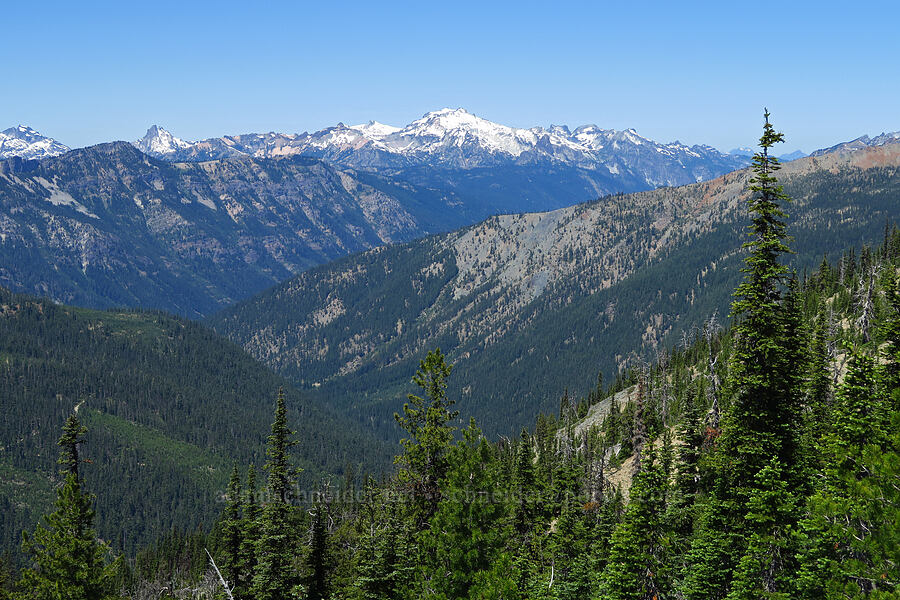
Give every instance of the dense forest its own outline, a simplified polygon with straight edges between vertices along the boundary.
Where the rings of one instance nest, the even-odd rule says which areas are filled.
[[[219,510],[216,500],[227,483],[233,463],[263,465],[272,396],[283,386],[301,442],[292,455],[304,469],[304,486],[347,469],[379,470],[390,461],[390,448],[328,409],[311,401],[238,348],[197,323],[155,312],[91,310],[67,307],[0,289],[0,408],[4,415],[0,430],[0,551],[18,548],[22,530],[32,528],[41,512],[51,507],[56,476],[54,445],[60,426],[76,407],[79,420],[89,428],[85,439],[92,465],[82,473],[88,488],[106,490],[97,496],[98,532],[118,549],[130,554],[168,531],[210,527]]]
[[[635,356],[612,384],[575,399],[563,393],[558,412],[542,415],[515,439],[488,440],[473,419],[461,431],[448,385],[454,370],[440,350],[427,353],[412,378],[417,390],[394,416],[403,437],[392,473],[381,478],[347,473],[341,481],[302,487],[290,448],[297,441],[287,395],[278,393],[262,472],[248,465],[233,470],[218,521],[211,532],[174,533],[139,552],[133,560],[118,559],[91,531],[93,516],[80,469],[79,442],[85,433],[76,416],[69,417],[59,442],[63,483],[57,490],[56,508],[22,545],[29,562],[18,574],[7,573],[3,587],[15,598],[77,597],[313,599],[334,598],[526,598],[634,600],[689,599],[898,598],[900,587],[900,229],[887,225],[881,246],[856,248],[804,275],[784,266],[791,242],[785,214],[789,199],[774,177],[779,165],[767,152],[783,138],[767,121],[754,162],[742,279],[734,291],[728,328],[715,313],[651,363]],[[92,485],[99,498],[108,492],[105,485]]]

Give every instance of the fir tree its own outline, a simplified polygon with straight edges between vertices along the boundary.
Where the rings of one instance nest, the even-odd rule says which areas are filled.
[[[44,523],[38,525],[32,536],[23,536],[23,550],[30,558],[32,564],[22,572],[19,587],[22,591],[21,598],[40,600],[96,600],[114,597],[113,590],[119,561],[109,562],[110,548],[98,540],[93,528],[94,512],[91,507],[92,497],[83,490],[79,469],[80,462],[79,447],[87,430],[73,413],[67,420],[58,443],[61,449],[59,463],[64,468],[59,472],[65,479],[57,491],[56,510],[44,518]]]
[[[707,503],[688,560],[694,567],[688,572],[684,590],[688,598],[722,598],[728,594],[737,563],[752,561],[759,551],[752,541],[766,540],[784,550],[783,560],[774,566],[778,571],[792,568],[787,538],[799,516],[796,511],[778,511],[777,519],[751,518],[763,485],[775,485],[770,479],[777,475],[785,484],[774,486],[788,496],[802,492],[802,473],[798,466],[799,399],[800,393],[797,349],[801,347],[797,293],[783,294],[789,270],[779,260],[788,250],[782,203],[790,201],[774,176],[779,167],[777,159],[769,155],[769,149],[784,138],[772,128],[767,110],[759,152],[755,155],[748,204],[751,220],[743,280],[736,289],[732,308],[734,339],[728,382],[732,402],[724,419],[716,453],[716,484]],[[770,581],[783,581],[779,574],[759,575],[759,581],[742,581],[741,589],[768,589]],[[778,499],[778,506],[796,507],[799,503],[787,497]],[[745,578],[752,576],[744,569]]]
[[[422,529],[434,513],[441,498],[440,481],[445,477],[449,465],[447,457],[452,444],[454,428],[450,423],[459,413],[450,409],[456,402],[446,396],[447,381],[453,366],[447,363],[440,349],[433,350],[422,360],[412,381],[423,390],[425,397],[408,394],[408,402],[403,405],[403,415],[395,413],[395,419],[410,437],[401,440],[404,452],[394,460],[401,467],[398,476],[399,481],[411,494],[417,513],[415,519],[418,527]]]
[[[821,486],[808,501],[808,516],[802,523],[806,542],[801,553],[801,567],[798,579],[803,598],[888,598],[900,591],[900,540],[897,536],[897,524],[900,520],[900,490],[897,485],[900,475],[900,413],[892,412],[886,390],[872,358],[856,352],[852,360],[846,377],[838,392],[830,420],[833,424],[819,447],[825,466]]]
[[[329,506],[323,495],[316,503],[312,517],[309,550],[307,557],[307,575],[305,579],[306,597],[310,600],[324,600],[330,596],[330,573],[333,561],[332,562],[329,546]]]
[[[257,548],[257,563],[252,584],[252,595],[257,600],[282,600],[291,597],[295,579],[292,566],[294,545],[290,530],[290,518],[291,508],[289,502],[292,498],[292,486],[298,471],[289,464],[288,450],[294,443],[289,438],[293,433],[287,426],[287,414],[283,390],[279,390],[271,434],[268,439],[266,471],[268,472],[267,501],[262,511],[260,539]]]
[[[260,536],[260,527],[261,509],[257,499],[256,473],[255,467],[251,464],[248,469],[246,490],[242,507],[241,532],[241,541],[239,551],[238,573],[242,576],[235,583],[234,595],[237,599],[246,595],[256,569],[257,561],[257,548]]]
[[[636,475],[630,492],[631,497],[623,520],[612,535],[608,561],[601,578],[602,597],[607,600],[648,600],[666,597],[670,586],[663,541],[666,534],[663,521],[666,483],[661,466],[649,444],[641,471]]]
[[[241,511],[243,500],[241,493],[240,475],[236,465],[231,475],[226,496],[226,504],[223,517],[222,532],[222,547],[223,557],[222,566],[223,574],[235,589],[242,587],[246,577],[241,570],[241,547],[243,540],[243,522]]]

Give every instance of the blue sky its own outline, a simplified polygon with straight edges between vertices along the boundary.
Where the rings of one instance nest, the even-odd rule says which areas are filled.
[[[776,125],[788,138],[783,151],[820,148],[861,135],[900,130],[900,8],[889,2],[562,2],[281,2],[15,2],[5,6],[2,30],[3,88],[0,92],[0,129],[23,123],[74,147],[116,139],[137,139],[154,122],[187,139],[257,131],[310,132],[342,121],[348,124],[374,119],[399,126],[440,107],[463,107],[482,117],[513,126],[593,123],[606,128],[635,128],[640,134],[664,142],[708,143],[724,150],[754,144],[759,135],[762,108],[768,105]]]

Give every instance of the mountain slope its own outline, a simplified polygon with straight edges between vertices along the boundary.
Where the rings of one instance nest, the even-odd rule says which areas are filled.
[[[298,431],[295,459],[305,470],[299,483],[304,489],[317,485],[327,473],[341,473],[349,463],[378,471],[387,461],[389,450],[346,421],[302,395],[235,346],[198,324],[156,313],[91,311],[60,306],[0,289],[0,410],[4,415],[0,429],[0,507],[0,548],[17,548],[21,527],[29,527],[50,501],[58,467],[56,443],[64,419],[75,409],[90,430],[82,454],[92,462],[83,469],[90,490],[104,490],[98,497],[99,530],[102,537],[131,550],[176,527],[184,529],[210,523],[219,511],[217,500],[225,487],[233,464],[262,466],[277,390],[284,385],[290,411],[290,426]]]
[[[47,295],[59,301],[92,307],[137,306],[160,308],[184,315],[198,316],[272,285],[303,269],[355,251],[419,236],[444,220],[453,223],[452,195],[418,191],[409,185],[399,186],[371,176],[363,182],[350,171],[340,170],[316,160],[299,157],[277,161],[243,158],[203,163],[172,164],[151,159],[126,143],[112,143],[74,151],[38,163],[0,162],[0,284],[18,291]]]
[[[17,157],[29,160],[37,160],[63,154],[69,151],[68,147],[51,138],[42,135],[30,127],[19,125],[20,126],[0,131],[0,160]]]
[[[474,414],[488,431],[508,433],[530,421],[536,411],[552,409],[566,384],[583,394],[593,382],[584,378],[591,367],[612,375],[634,354],[647,354],[716,311],[726,314],[730,292],[738,278],[748,172],[740,171],[709,182],[624,196],[610,196],[592,203],[545,213],[494,217],[474,227],[398,247],[378,249],[311,270],[244,303],[224,310],[210,320],[216,329],[283,374],[388,434],[403,385],[426,349],[439,345],[457,364],[453,380],[461,412]],[[900,220],[900,147],[896,144],[849,154],[803,159],[787,164],[779,175],[796,201],[789,209],[798,269],[818,262],[825,253],[878,240],[886,220]]]

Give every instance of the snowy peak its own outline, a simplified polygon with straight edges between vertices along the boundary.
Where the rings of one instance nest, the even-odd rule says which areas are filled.
[[[44,136],[28,126],[20,125],[0,132],[0,159],[5,159],[13,157],[20,157],[32,160],[38,160],[62,154],[70,151],[68,147],[51,138]]]
[[[401,128],[380,123],[376,121],[369,121],[369,123],[351,126],[350,128],[360,132],[365,137],[374,140],[378,140],[401,130]]]
[[[133,143],[133,145],[146,154],[157,157],[166,157],[191,148],[193,144],[176,137],[165,129],[156,125],[152,125],[147,131],[143,138]]]

